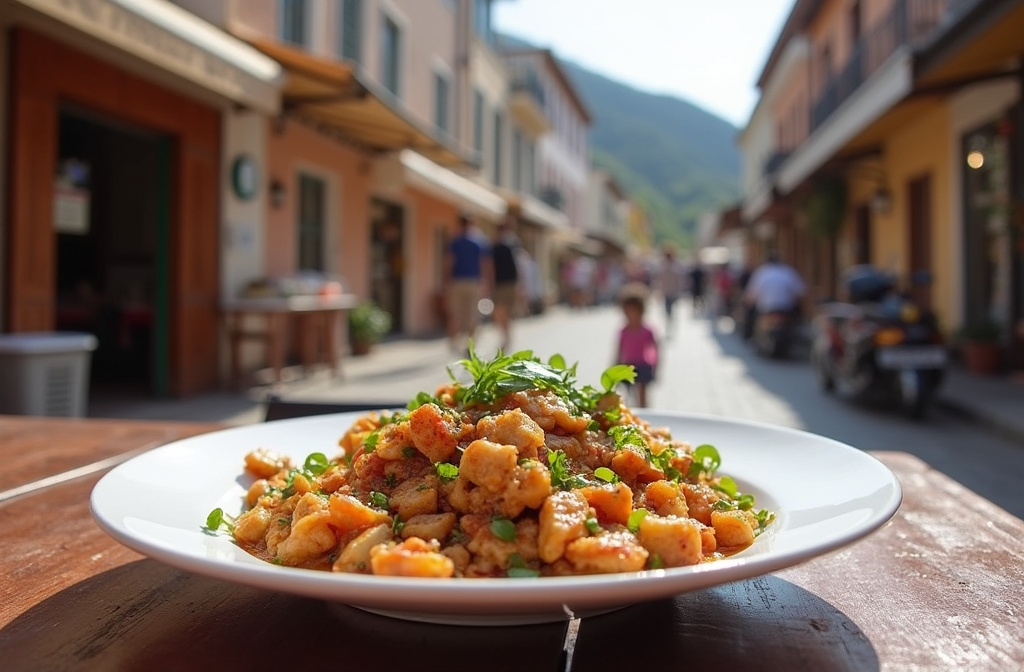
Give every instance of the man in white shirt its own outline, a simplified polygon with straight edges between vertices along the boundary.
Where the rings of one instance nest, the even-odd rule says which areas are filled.
[[[745,291],[745,298],[748,304],[754,305],[758,313],[762,314],[779,311],[790,313],[795,313],[806,290],[805,284],[798,274],[792,267],[780,261],[774,253],[770,253],[765,263],[753,272]]]

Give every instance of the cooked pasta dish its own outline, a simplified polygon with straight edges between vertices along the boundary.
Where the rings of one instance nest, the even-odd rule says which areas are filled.
[[[403,410],[383,410],[362,415],[341,435],[336,456],[313,452],[300,464],[264,448],[247,454],[244,467],[254,480],[245,497],[245,510],[235,519],[216,508],[205,523],[209,531],[227,530],[239,546],[254,556],[279,565],[375,575],[422,577],[526,577],[625,572],[692,565],[722,558],[749,547],[775,517],[770,511],[756,509],[753,496],[739,492],[734,480],[717,472],[722,458],[712,445],[694,445],[662,428],[651,426],[626,405],[615,389],[633,378],[632,366],[615,366],[604,372],[598,387],[576,383],[576,369],[558,356],[544,362],[528,350],[483,361],[472,352],[433,394],[421,393]]]

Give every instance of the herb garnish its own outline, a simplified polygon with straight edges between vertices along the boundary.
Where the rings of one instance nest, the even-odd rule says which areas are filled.
[[[227,514],[220,508],[216,508],[211,511],[206,520],[204,530],[213,533],[218,532],[222,527],[230,533],[233,533],[235,521],[235,518]]]

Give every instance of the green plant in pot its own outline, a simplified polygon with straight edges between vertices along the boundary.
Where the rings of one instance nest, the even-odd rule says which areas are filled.
[[[974,373],[989,375],[994,373],[999,369],[1001,350],[999,343],[1003,327],[997,322],[988,319],[965,323],[960,330],[959,337],[964,363],[968,370]]]
[[[349,331],[352,353],[356,355],[365,354],[386,335],[390,332],[392,325],[392,315],[370,299],[360,303],[349,311]]]

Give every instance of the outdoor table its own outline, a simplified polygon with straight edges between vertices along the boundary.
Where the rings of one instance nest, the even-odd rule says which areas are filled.
[[[316,364],[328,364],[334,376],[340,373],[340,357],[347,349],[348,338],[345,317],[347,311],[357,304],[355,295],[343,294],[326,296],[314,295],[302,295],[287,297],[242,298],[223,303],[222,310],[226,317],[230,354],[232,386],[239,387],[243,378],[241,348],[246,341],[258,341],[264,345],[268,365],[276,381],[280,379],[287,354],[289,328],[294,324],[303,365],[307,369]],[[261,318],[261,324],[254,326],[252,318]]]
[[[1024,626],[1020,601],[1024,593],[1024,523],[905,452],[874,452],[900,479],[906,497],[891,523],[858,543],[783,571],[586,618],[570,630],[565,622],[513,627],[458,627],[422,624],[378,616],[344,605],[238,585],[181,571],[130,551],[99,529],[90,516],[88,498],[99,477],[112,465],[159,443],[218,428],[212,424],[0,416],[0,497],[2,560],[0,575],[0,667],[8,671],[66,669],[270,669],[563,670],[569,658],[572,670],[659,669],[745,669],[802,670],[941,669],[1006,670],[1024,667]]]

